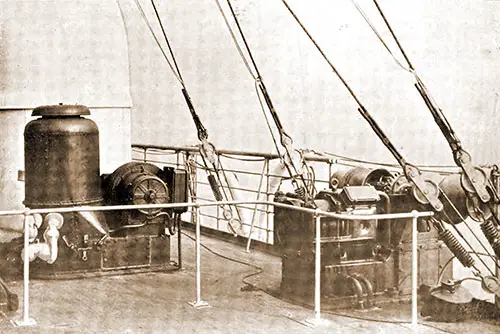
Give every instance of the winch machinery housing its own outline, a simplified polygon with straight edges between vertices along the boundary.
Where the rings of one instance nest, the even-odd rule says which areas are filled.
[[[99,132],[96,124],[85,116],[91,115],[89,109],[81,105],[54,105],[35,108],[31,116],[38,117],[25,126],[25,205],[31,209],[88,206],[174,203],[187,201],[187,174],[183,169],[161,168],[144,162],[132,162],[122,165],[109,175],[100,175],[99,162]],[[96,212],[81,211],[62,214],[60,218],[42,216],[37,218],[42,222],[34,226],[35,231],[29,251],[33,261],[33,275],[40,277],[75,277],[122,272],[160,270],[172,267],[170,261],[170,235],[174,233],[180,221],[180,215],[186,208],[174,209],[143,209]]]

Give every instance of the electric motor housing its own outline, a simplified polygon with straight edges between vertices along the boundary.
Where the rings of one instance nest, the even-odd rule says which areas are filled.
[[[354,168],[340,169],[331,175],[330,180],[330,186],[332,190],[344,188],[346,186],[357,186],[372,185],[378,190],[383,190],[379,189],[395,177],[387,170],[382,168],[378,169],[371,169],[363,167],[356,167]]]
[[[135,205],[177,203],[187,201],[187,173],[183,170],[166,167],[163,170],[153,164],[142,162],[130,162],[121,166],[110,175],[104,176],[103,186],[104,190],[104,200],[107,205]],[[161,234],[165,224],[171,226],[174,213],[178,214],[184,212],[186,208],[172,209],[151,208],[145,209],[141,208],[136,210],[114,211],[108,213],[108,219],[112,231],[121,232],[116,235],[143,234],[150,235]]]

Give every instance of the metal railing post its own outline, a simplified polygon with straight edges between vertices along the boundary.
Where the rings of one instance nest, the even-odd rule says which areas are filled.
[[[15,320],[14,324],[19,327],[28,326],[36,326],[36,321],[29,317],[29,253],[29,233],[30,229],[28,217],[31,215],[29,207],[24,210],[24,250],[23,259],[24,263],[23,274],[23,318],[19,320]]]
[[[413,330],[416,330],[418,325],[418,308],[417,301],[418,295],[417,297],[418,281],[418,265],[417,232],[418,234],[417,227],[417,223],[418,215],[417,217],[418,212],[414,210],[412,212],[413,216],[412,221],[412,320],[411,325]]]
[[[267,163],[266,166],[266,201],[269,202],[270,180],[270,159],[266,158],[265,158]],[[266,243],[269,243],[270,225],[270,221],[269,216],[270,218],[269,209],[270,211],[269,205],[265,205],[266,217],[265,215],[266,223]],[[274,236],[273,238],[273,244],[275,243]],[[274,225],[273,227],[273,234],[274,232]]]
[[[252,234],[255,223],[255,220],[259,205],[255,203],[254,211],[253,209],[251,224],[249,230],[247,242],[246,251],[247,253],[250,252],[251,241],[252,239]],[[264,178],[266,168],[268,159],[267,161],[266,159],[263,166],[259,183],[257,196],[256,201],[259,201],[261,194],[263,178]],[[266,228],[266,241],[268,238],[268,228]],[[259,217],[260,219],[260,215],[259,213]]]
[[[321,215],[316,209],[313,215],[313,223],[315,226],[315,266],[314,303],[314,311],[315,315],[313,319],[307,319],[300,322],[309,327],[324,326],[328,324],[328,320],[321,318]]]
[[[18,326],[35,325],[35,321],[29,318],[29,246],[30,216],[36,214],[82,212],[93,212],[146,209],[186,207],[191,207],[191,218],[196,226],[196,300],[190,304],[197,308],[209,306],[206,302],[201,300],[201,222],[199,210],[203,207],[208,207],[216,205],[231,205],[254,204],[285,208],[311,215],[315,225],[315,274],[315,318],[311,321],[317,326],[318,322],[329,323],[325,319],[321,319],[321,222],[321,217],[329,217],[337,219],[356,220],[364,221],[368,220],[412,218],[412,318],[411,325],[414,330],[418,325],[417,289],[418,285],[418,247],[417,218],[433,216],[433,212],[419,212],[415,210],[409,213],[373,214],[374,215],[358,214],[344,214],[296,206],[277,202],[261,201],[222,201],[210,203],[175,203],[131,205],[95,206],[82,206],[51,208],[46,208],[4,211],[0,211],[0,216],[24,215],[24,242],[25,252],[23,256],[24,260],[24,302],[23,319],[16,322]]]
[[[196,301],[188,303],[193,307],[198,308],[208,307],[210,305],[206,302],[201,300],[201,240],[200,242],[201,236],[201,231],[199,213],[199,204],[193,208],[194,210],[196,225],[196,247],[195,251],[196,255]]]
[[[318,322],[321,320],[321,218],[317,213],[312,217],[315,221],[315,321]]]

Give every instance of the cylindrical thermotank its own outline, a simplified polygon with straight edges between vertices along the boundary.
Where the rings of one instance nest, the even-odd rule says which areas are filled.
[[[23,210],[24,182],[18,182],[18,171],[24,169],[24,143],[23,132],[27,123],[32,120],[31,113],[36,106],[62,103],[69,104],[84,104],[90,108],[92,114],[90,118],[99,126],[100,148],[101,153],[100,168],[102,173],[111,173],[119,166],[131,160],[131,107],[128,41],[123,18],[123,6],[128,1],[104,0],[64,0],[20,1],[0,0],[0,134],[0,206],[0,210]],[[19,236],[23,228],[23,216],[0,216],[0,242],[5,242]]]
[[[25,206],[30,208],[51,207],[74,205],[86,205],[97,204],[102,201],[100,180],[99,159],[99,134],[97,126],[92,120],[81,117],[90,114],[89,108],[81,105],[54,105],[39,107],[33,110],[32,116],[42,116],[27,124],[24,132],[25,144]]]

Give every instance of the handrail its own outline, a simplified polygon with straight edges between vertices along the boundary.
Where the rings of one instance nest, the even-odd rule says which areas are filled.
[[[56,213],[86,212],[109,211],[144,209],[166,209],[190,207],[200,208],[204,207],[224,205],[233,205],[252,204],[271,205],[276,207],[285,208],[321,216],[349,220],[371,220],[375,219],[379,220],[394,219],[421,217],[428,217],[433,215],[433,212],[401,213],[378,214],[370,215],[341,214],[315,209],[306,208],[282,203],[267,201],[253,201],[220,201],[205,203],[177,203],[155,204],[129,205],[97,206],[76,206],[70,207],[48,208],[18,210],[4,211],[0,211],[0,216],[41,214]]]
[[[166,150],[182,152],[199,152],[199,148],[196,146],[166,146],[146,144],[133,144],[131,148],[147,149],[151,149]],[[241,151],[222,149],[216,149],[216,154],[238,155],[243,156],[254,157],[258,157],[270,159],[278,159],[281,157],[277,154],[273,153],[268,153],[249,151]],[[337,160],[333,158],[314,156],[307,154],[303,157],[309,161],[313,161],[331,163],[333,163]]]
[[[417,256],[417,241],[416,222],[418,217],[427,217],[432,216],[434,212],[423,212],[413,211],[409,213],[396,213],[369,215],[339,214],[316,209],[305,208],[287,204],[268,201],[219,201],[207,203],[178,203],[156,204],[100,206],[79,206],[56,208],[47,208],[33,209],[27,208],[20,210],[0,211],[0,216],[19,215],[24,215],[24,246],[26,251],[29,245],[29,222],[27,217],[33,214],[84,212],[149,209],[191,207],[196,217],[195,221],[196,227],[196,300],[190,304],[197,308],[209,305],[201,299],[201,292],[200,227],[200,222],[198,211],[203,207],[224,205],[255,204],[271,205],[311,214],[316,223],[316,249],[318,250],[320,237],[319,217],[329,217],[347,220],[360,220],[412,218],[412,325],[417,326],[417,284],[416,273],[418,269]],[[29,263],[28,252],[24,251],[24,284],[23,319],[16,322],[18,326],[32,326],[37,323],[29,317]],[[320,262],[321,252],[320,247],[315,255],[315,319],[320,320],[320,298],[319,294],[320,284]]]

